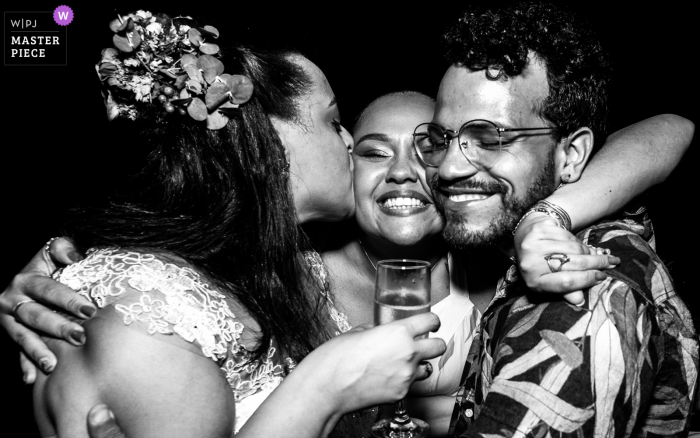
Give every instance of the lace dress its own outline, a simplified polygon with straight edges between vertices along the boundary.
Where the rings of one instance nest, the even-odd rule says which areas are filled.
[[[251,353],[242,342],[245,326],[231,309],[231,298],[215,290],[193,269],[176,265],[154,255],[115,249],[103,249],[89,252],[84,260],[58,271],[53,277],[89,299],[101,308],[112,306],[127,326],[137,323],[151,334],[177,335],[200,348],[202,354],[217,362],[235,397],[236,409],[235,433],[237,432],[271,392],[278,386],[295,365],[291,358],[283,356],[273,340],[266,354],[251,363]],[[338,334],[350,328],[345,317],[336,310],[330,298],[326,294],[329,313],[338,326]],[[314,276],[325,283],[325,269],[314,263],[319,254],[313,253],[307,257]]]

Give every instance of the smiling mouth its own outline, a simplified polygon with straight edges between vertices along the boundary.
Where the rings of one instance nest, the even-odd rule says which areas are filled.
[[[383,206],[383,207],[392,210],[402,210],[414,208],[421,208],[427,205],[420,200],[415,198],[401,197],[395,198],[389,198],[379,204]]]
[[[470,193],[466,194],[453,194],[448,196],[449,200],[456,203],[462,203],[466,202],[471,203],[479,202],[487,199],[491,197],[494,193],[483,194],[479,194]]]

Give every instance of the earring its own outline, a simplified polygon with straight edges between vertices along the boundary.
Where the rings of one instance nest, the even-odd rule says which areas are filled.
[[[560,189],[562,187],[569,182],[571,176],[569,175],[571,174],[565,174],[561,176],[561,182],[557,188],[556,190]]]

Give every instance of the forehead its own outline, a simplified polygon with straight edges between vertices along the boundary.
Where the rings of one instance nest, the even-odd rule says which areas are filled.
[[[312,62],[305,57],[297,55],[292,58],[293,62],[302,67],[312,80],[312,89],[309,97],[318,99],[327,98],[326,100],[332,99],[334,95],[330,85],[322,70]]]
[[[383,97],[375,101],[368,107],[355,129],[355,136],[367,133],[382,133],[390,135],[412,134],[418,124],[428,122],[433,118],[434,103],[426,96],[410,94],[406,95],[395,95]]]
[[[518,76],[495,80],[488,79],[484,71],[472,71],[464,67],[450,66],[441,83],[436,104],[435,121],[456,130],[461,124],[474,119],[487,119],[506,126],[523,126],[542,121],[535,111],[538,106],[548,95],[549,89],[546,74],[546,67],[535,58],[531,58],[528,67]]]

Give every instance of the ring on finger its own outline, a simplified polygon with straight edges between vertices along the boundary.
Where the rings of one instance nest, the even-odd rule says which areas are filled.
[[[52,243],[59,237],[51,237],[46,243],[44,248],[46,252],[50,257],[51,254],[51,247]]]
[[[32,302],[35,302],[35,300],[31,299],[27,299],[19,302],[14,306],[12,310],[12,314],[16,317],[17,317],[17,312],[22,305]]]
[[[570,257],[565,254],[551,254],[544,257],[551,272],[554,273],[560,272],[564,264],[570,262]]]

